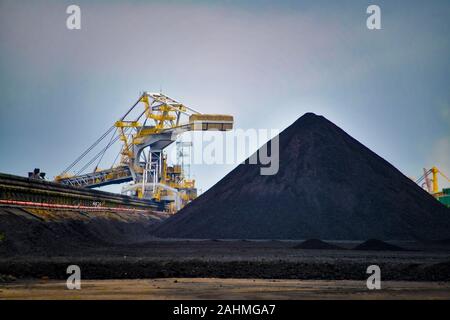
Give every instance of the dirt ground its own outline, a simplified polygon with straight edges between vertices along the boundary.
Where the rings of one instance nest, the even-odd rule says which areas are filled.
[[[165,279],[106,280],[85,280],[81,282],[81,290],[68,290],[64,281],[32,280],[0,285],[0,299],[86,299],[90,300],[101,299],[165,300],[204,299],[269,299],[273,300],[282,299],[364,299],[450,299],[450,283],[428,282],[408,282],[390,281],[382,282],[382,290],[368,290],[364,281],[353,281],[345,280],[335,281],[313,280],[276,280],[254,279],[180,278],[167,278]]]
[[[80,248],[46,255],[39,251],[35,254],[0,256],[0,299],[450,299],[450,251],[448,247],[434,244],[398,243],[406,251],[370,251],[352,250],[358,242],[332,242],[344,249],[334,250],[297,249],[299,241],[199,240],[159,240],[130,244]],[[82,290],[67,290],[65,282],[68,276],[66,272],[68,265],[77,264],[81,269]],[[368,290],[365,282],[368,277],[367,268],[372,263],[381,267],[382,290]]]

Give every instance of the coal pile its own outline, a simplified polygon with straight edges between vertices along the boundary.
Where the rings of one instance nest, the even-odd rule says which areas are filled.
[[[232,239],[311,239],[336,240],[364,240],[372,238],[384,240],[425,240],[450,238],[450,211],[385,160],[360,143],[324,117],[308,112],[280,134],[280,169],[276,175],[263,176],[259,174],[261,165],[241,164],[204,194],[155,229],[156,236],[175,238]]]
[[[353,250],[374,251],[405,251],[405,249],[395,245],[393,245],[377,239],[370,239],[356,246]]]
[[[99,247],[108,247],[114,245],[143,241],[153,239],[148,231],[153,224],[160,223],[159,216],[147,214],[123,213],[67,211],[52,211],[1,207],[0,212],[0,257],[19,255],[59,255],[81,249],[87,249]]]
[[[293,247],[296,249],[317,250],[341,250],[344,248],[316,239],[309,239]]]

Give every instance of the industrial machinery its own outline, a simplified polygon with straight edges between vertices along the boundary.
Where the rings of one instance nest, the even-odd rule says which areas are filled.
[[[181,163],[169,167],[167,156],[164,149],[174,142],[183,133],[189,131],[225,131],[233,129],[233,117],[229,115],[202,114],[161,93],[144,92],[133,106],[103,135],[54,180],[60,183],[74,186],[91,188],[127,182],[132,182],[122,188],[122,193],[152,200],[159,205],[161,209],[173,212],[177,211],[197,196],[195,181],[186,177]],[[117,141],[123,143],[116,158],[120,157],[119,165],[114,164],[107,169],[99,169],[99,164],[107,150]],[[111,136],[108,143],[74,175],[69,172],[108,136]],[[98,162],[93,169],[84,173],[94,162]]]
[[[442,190],[439,189],[439,175],[449,182],[450,180],[444,173],[437,168],[438,167],[433,166],[430,170],[423,168],[424,174],[415,182],[419,185],[426,190],[438,200],[442,203],[448,207],[450,207],[450,188],[445,188]]]
[[[41,180],[45,180],[45,177],[46,173],[42,172],[41,172],[39,168],[35,168],[32,172],[28,172],[28,178],[33,179]]]

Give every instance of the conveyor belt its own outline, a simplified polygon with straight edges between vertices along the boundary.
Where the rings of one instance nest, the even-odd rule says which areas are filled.
[[[0,173],[0,199],[5,205],[6,201],[15,201],[41,204],[67,206],[67,208],[81,206],[85,208],[130,208],[146,210],[162,210],[161,205],[149,200],[140,199],[133,197],[101,191],[64,185],[58,183],[41,180],[33,179]]]

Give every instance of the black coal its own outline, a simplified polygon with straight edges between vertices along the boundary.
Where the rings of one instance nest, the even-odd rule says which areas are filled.
[[[268,176],[260,175],[260,165],[241,164],[209,190],[174,216],[168,219],[155,230],[157,236],[176,238],[289,239],[364,240],[372,238],[387,240],[418,240],[450,238],[450,211],[385,160],[360,143],[324,117],[308,112],[280,134],[280,169],[276,175]]]

